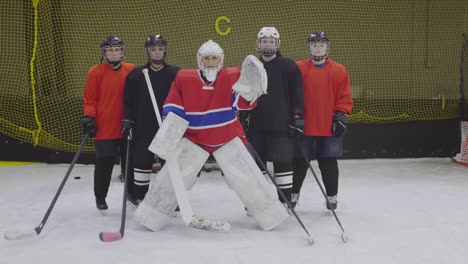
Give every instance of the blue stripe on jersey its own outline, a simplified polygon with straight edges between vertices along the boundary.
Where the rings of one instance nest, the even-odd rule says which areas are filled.
[[[165,117],[170,112],[172,112],[180,117],[186,119],[187,121],[187,117],[183,107],[178,106],[180,105],[172,104],[166,104],[165,106],[164,104],[162,116]]]
[[[187,118],[186,119],[189,123],[189,127],[192,129],[200,129],[217,127],[222,126],[226,124],[234,122],[237,118],[234,111],[230,108],[222,108],[220,109],[216,109],[204,112],[192,112],[186,113]]]
[[[237,100],[236,95],[236,93],[233,91],[231,95],[231,105],[232,105],[234,110],[236,110],[237,105],[236,98]]]
[[[231,101],[232,109],[235,111],[244,110],[240,108],[239,109],[238,102],[240,97],[237,93],[233,91],[231,97]],[[248,110],[250,110],[249,108]]]

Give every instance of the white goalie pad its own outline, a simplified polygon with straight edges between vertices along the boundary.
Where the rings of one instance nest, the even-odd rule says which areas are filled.
[[[267,94],[267,87],[268,81],[267,74],[263,66],[263,64],[259,59],[252,55],[248,55],[244,60],[242,64],[241,70],[241,74],[237,82],[233,86],[233,90],[237,92],[241,96],[245,99],[250,102],[254,100],[263,94]]]
[[[280,224],[288,218],[288,214],[284,207],[278,199],[276,192],[272,192],[272,184],[267,182],[265,178],[248,151],[240,139],[237,137],[213,153],[213,155],[221,168],[229,185],[237,194],[253,217],[256,221],[258,226],[264,230],[271,230]]]
[[[164,120],[160,128],[153,139],[148,149],[153,153],[166,160],[170,155],[178,155],[174,152],[176,151],[176,147],[183,136],[189,124],[188,121],[171,112],[170,111]]]
[[[178,204],[169,173],[168,163],[166,163],[158,174],[152,174],[149,188],[145,197],[136,210],[136,220],[150,229],[154,231],[160,230],[167,222],[170,218]],[[177,145],[176,153],[179,153],[175,162],[178,167],[185,186],[188,191],[191,188],[197,179],[197,175],[205,163],[208,158],[209,153],[185,138],[183,138]]]

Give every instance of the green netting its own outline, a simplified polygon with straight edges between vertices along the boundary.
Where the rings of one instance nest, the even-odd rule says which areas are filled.
[[[127,61],[140,65],[146,62],[143,46],[146,35],[161,33],[168,39],[170,47],[169,62],[187,68],[196,68],[196,52],[201,44],[211,38],[224,48],[226,66],[239,66],[246,54],[256,54],[255,47],[256,35],[262,26],[275,26],[281,34],[281,49],[284,55],[297,60],[307,58],[306,39],[310,31],[326,31],[332,42],[331,56],[346,66],[350,74],[355,105],[351,118],[351,122],[379,123],[457,118],[462,90],[460,65],[463,32],[466,31],[468,3],[464,0],[430,1],[383,0],[283,1],[189,1],[119,0],[110,1],[94,0],[18,0],[0,2],[0,45],[2,52],[0,63],[0,132],[28,143],[59,150],[74,151],[81,138],[79,120],[82,113],[82,93],[87,71],[92,65],[100,62],[99,44],[102,38],[111,34],[120,36],[126,44]],[[92,144],[87,144],[86,151],[92,151]]]

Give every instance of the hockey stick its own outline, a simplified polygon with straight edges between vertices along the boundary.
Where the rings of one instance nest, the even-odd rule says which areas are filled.
[[[127,138],[126,160],[125,169],[125,177],[124,188],[122,208],[120,229],[119,231],[111,232],[100,232],[99,237],[102,242],[112,242],[117,241],[123,239],[124,235],[126,218],[126,209],[127,193],[129,181],[128,172],[129,174],[129,167],[130,161],[129,163],[130,155],[130,147],[131,137],[130,134]]]
[[[275,186],[283,200],[287,203],[288,207],[294,215],[297,220],[307,235],[308,242],[312,245],[314,244],[314,240],[300,218],[295,211],[290,202],[287,198],[284,193],[280,188],[273,177],[270,172],[266,167],[266,166],[261,159],[258,154],[255,150],[252,145],[248,144],[246,145],[249,150],[255,157],[262,170],[266,171],[267,174]]]
[[[7,240],[15,240],[34,237],[39,235],[44,227],[55,205],[58,198],[61,193],[63,188],[69,177],[71,172],[75,165],[80,155],[89,136],[89,133],[87,133],[84,135],[78,150],[75,155],[57,191],[42,220],[38,226],[32,230],[12,230],[5,232],[4,237]]]
[[[329,201],[328,201],[326,193],[315,172],[312,166],[311,165],[306,153],[304,149],[302,148],[301,148],[299,139],[298,136],[296,141],[298,146],[301,150],[303,156],[317,183],[324,197],[327,204],[328,205],[329,205]],[[345,233],[344,229],[339,219],[336,214],[335,210],[334,209],[330,209],[333,215],[342,231],[342,233],[341,237],[343,242],[347,242],[348,238]],[[303,131],[300,129],[291,125],[289,125],[290,129],[294,131],[295,134],[298,134],[303,135]]]
[[[166,160],[166,163],[169,169],[169,174],[173,187],[182,217],[186,225],[194,228],[223,233],[228,233],[230,229],[230,224],[222,221],[213,221],[194,215],[181,175],[178,165],[176,161],[176,157],[172,157]],[[162,125],[162,120],[152,86],[148,73],[148,69],[142,69],[145,79],[152,103],[158,123],[160,128]]]

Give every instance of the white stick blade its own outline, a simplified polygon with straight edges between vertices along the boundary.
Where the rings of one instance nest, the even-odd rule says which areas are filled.
[[[344,243],[348,242],[348,238],[346,234],[343,232],[341,238],[342,236],[342,240]]]
[[[201,217],[193,216],[192,221],[189,225],[190,227],[198,229],[204,230],[221,233],[226,233],[226,234],[230,232],[230,227],[231,227],[229,223],[222,221],[211,221],[207,219]]]
[[[4,237],[7,240],[17,240],[21,239],[30,238],[37,236],[37,234],[35,230],[33,229],[29,229],[31,230],[12,230],[5,232]]]

